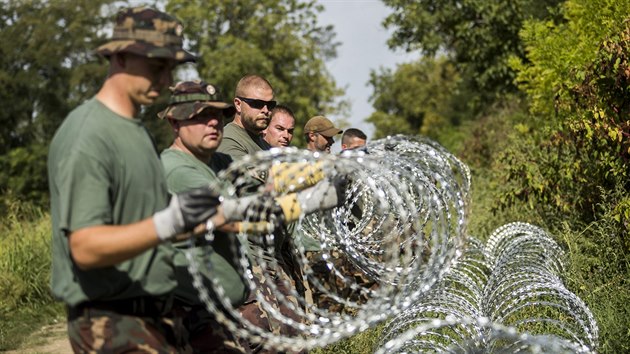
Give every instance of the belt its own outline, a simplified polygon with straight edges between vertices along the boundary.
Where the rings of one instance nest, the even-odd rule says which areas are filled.
[[[75,306],[68,306],[68,319],[74,319],[88,314],[91,312],[107,312],[140,317],[161,317],[171,311],[173,306],[173,296],[161,297],[155,297],[145,296],[143,297],[138,297],[125,299],[109,300],[87,301]]]

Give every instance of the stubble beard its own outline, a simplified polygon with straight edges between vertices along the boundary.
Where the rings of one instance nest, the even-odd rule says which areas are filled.
[[[242,121],[244,128],[248,131],[258,134],[262,134],[262,131],[266,129],[268,127],[270,119],[266,119],[265,122],[260,125],[259,125],[261,121],[260,121],[258,117],[254,117],[243,114],[241,122]]]

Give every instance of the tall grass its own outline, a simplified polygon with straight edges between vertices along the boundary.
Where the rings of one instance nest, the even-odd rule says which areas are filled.
[[[565,278],[568,288],[575,292],[589,307],[597,320],[600,332],[599,353],[630,353],[630,256],[624,246],[618,223],[613,219],[607,217],[576,229],[574,225],[566,223],[562,225],[564,230],[558,230],[558,234],[567,251],[569,259],[567,273]]]
[[[36,207],[15,200],[5,202],[8,207],[4,216],[0,220],[0,351],[15,348],[32,330],[58,316],[61,311],[61,306],[55,303],[49,289],[51,257],[51,226],[49,214]]]

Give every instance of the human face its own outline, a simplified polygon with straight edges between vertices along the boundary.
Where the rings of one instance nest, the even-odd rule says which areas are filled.
[[[264,139],[273,147],[285,147],[289,146],[292,140],[295,126],[295,119],[290,115],[282,111],[278,111],[272,116],[268,127],[264,132],[265,135]]]
[[[259,134],[266,129],[270,122],[271,108],[267,105],[261,106],[257,104],[250,104],[245,100],[252,102],[251,100],[269,101],[273,101],[273,93],[272,88],[254,87],[246,89],[242,96],[234,98],[234,104],[237,111],[237,116],[240,116],[240,122],[246,130],[255,134]]]
[[[223,112],[217,109],[207,108],[199,114],[190,119],[181,121],[174,121],[174,126],[177,136],[176,143],[192,154],[204,161],[208,160],[216,150],[222,141],[223,133]]]
[[[172,71],[177,64],[174,60],[165,59],[149,58],[137,55],[126,53],[123,60],[128,77],[126,81],[129,97],[136,106],[153,104],[163,91],[167,89],[172,83]]]
[[[327,137],[319,133],[309,133],[311,138],[310,146],[309,150],[314,151],[321,152],[330,153],[331,147],[334,143],[334,139],[331,137]]]
[[[342,144],[342,149],[345,150],[350,150],[362,147],[366,145],[366,140],[358,137],[351,137],[349,142],[346,144]]]

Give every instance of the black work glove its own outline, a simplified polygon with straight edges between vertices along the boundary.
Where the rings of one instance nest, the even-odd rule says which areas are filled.
[[[220,203],[219,196],[216,192],[209,187],[200,187],[181,193],[172,196],[168,207],[154,214],[153,219],[158,236],[162,241],[169,240],[183,232],[192,230],[196,226],[206,221],[217,212],[217,207]]]

